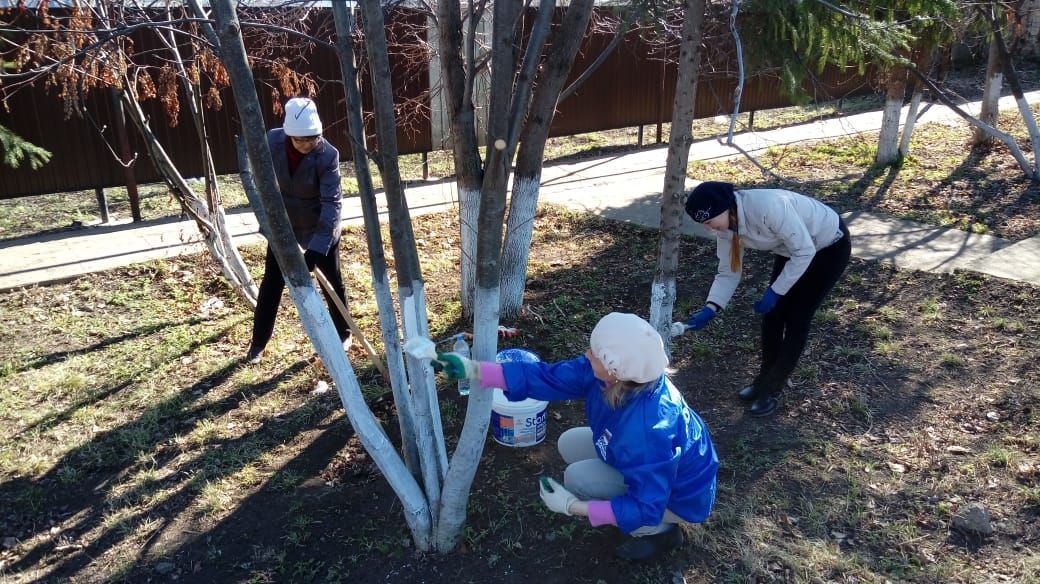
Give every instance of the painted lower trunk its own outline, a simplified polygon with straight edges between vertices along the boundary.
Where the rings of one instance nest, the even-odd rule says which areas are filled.
[[[418,549],[429,550],[431,544],[432,524],[431,509],[423,493],[397,453],[395,448],[383,431],[379,422],[367,406],[353,370],[343,351],[329,313],[314,286],[298,287],[287,281],[290,296],[298,309],[302,324],[333,380],[349,421],[368,452],[401,501],[405,518]]]
[[[416,445],[419,454],[423,487],[427,500],[436,520],[436,510],[439,506],[443,471],[437,453],[438,444],[434,428],[435,424],[433,410],[437,409],[436,392],[431,396],[431,387],[426,378],[432,378],[431,365],[406,353],[404,357],[410,383],[411,393],[416,423]],[[416,306],[417,300],[414,295],[409,295],[407,290],[399,289],[404,337],[409,339],[415,336],[421,335],[416,317]]]
[[[905,88],[905,82],[900,78],[894,77],[888,81],[886,99],[884,108],[875,161],[879,165],[888,165],[899,161],[899,128]]]
[[[470,394],[463,428],[455,451],[452,455],[444,485],[434,539],[434,546],[437,551],[444,553],[451,551],[457,546],[465,523],[469,491],[485,445],[490,420],[493,392],[475,388]],[[491,289],[478,289],[475,296],[476,304],[474,323],[473,357],[477,360],[492,361],[497,349],[497,334],[500,290],[496,287]]]
[[[1038,155],[1037,149],[1040,148],[1040,130],[1027,100],[1022,96],[1016,96],[1016,101],[1029,135],[1033,153],[1033,162],[1028,172],[1028,176],[1033,180],[1038,180],[1040,176],[1037,165]]]
[[[665,345],[666,351],[669,355],[672,343],[670,329],[676,298],[676,283],[674,278],[668,281],[654,281],[651,290],[649,321],[661,335]]]
[[[514,180],[501,261],[501,283],[500,302],[501,318],[508,321],[517,317],[522,308],[530,249],[533,237],[533,229],[540,186],[540,175],[533,176],[516,176]]]
[[[476,285],[477,230],[479,214],[481,191],[468,189],[459,186],[458,194],[459,198],[460,242],[461,255],[460,260],[460,292],[464,315],[472,315],[474,310],[474,293]]]
[[[421,466],[416,437],[416,425],[414,409],[399,335],[395,308],[387,274],[384,271],[380,280],[373,279],[373,288],[380,319],[380,326],[395,404],[398,411],[398,420],[401,432],[402,447],[405,463],[414,476],[420,476]]]
[[[979,117],[981,121],[991,126],[996,126],[999,114],[999,99],[1004,80],[1003,71],[1003,65],[998,44],[995,39],[990,42],[985,78],[983,82],[983,93]],[[982,145],[992,142],[992,137],[986,132],[979,128],[974,128],[972,139],[973,145]]]
[[[914,90],[903,129],[899,147],[899,154],[900,158],[905,158],[909,152],[909,146],[916,123],[920,106],[922,100],[923,92],[919,83],[914,86]]]

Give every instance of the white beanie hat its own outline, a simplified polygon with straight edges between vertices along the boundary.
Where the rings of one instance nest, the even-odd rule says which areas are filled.
[[[613,312],[601,318],[590,335],[590,346],[592,354],[601,361],[608,373],[622,381],[631,381],[639,383],[648,383],[657,379],[663,374],[668,361],[660,334],[645,320],[634,314]]]
[[[323,128],[317,110],[316,104],[311,98],[297,97],[289,100],[285,106],[285,117],[283,129],[286,135],[297,137],[308,137],[322,134]]]

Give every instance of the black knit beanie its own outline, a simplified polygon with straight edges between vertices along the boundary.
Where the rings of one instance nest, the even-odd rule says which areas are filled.
[[[685,205],[685,211],[695,222],[702,223],[729,210],[736,202],[732,183],[716,181],[706,181],[698,185],[688,194]]]

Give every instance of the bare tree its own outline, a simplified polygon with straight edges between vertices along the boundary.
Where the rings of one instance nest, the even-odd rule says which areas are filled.
[[[683,219],[683,208],[689,149],[692,143],[692,125],[694,114],[697,81],[701,56],[700,49],[705,7],[705,0],[685,0],[683,22],[679,42],[678,69],[671,122],[671,128],[662,196],[660,229],[657,268],[650,296],[650,321],[670,347],[670,327],[676,295],[676,273],[678,265],[679,242]]]
[[[202,115],[201,74],[209,74],[215,90],[220,87],[222,68],[207,47],[191,42],[196,58],[188,65],[182,57],[176,34],[191,37],[192,22],[186,17],[174,18],[168,10],[163,19],[146,10],[100,1],[88,4],[75,4],[62,16],[50,15],[45,2],[39,5],[39,20],[49,22],[48,26],[29,30],[16,26],[6,26],[2,30],[27,35],[26,43],[3,48],[15,65],[14,72],[0,72],[0,90],[4,99],[33,83],[42,83],[60,88],[57,95],[64,100],[66,115],[79,115],[82,111],[82,102],[92,91],[113,89],[174,197],[194,220],[212,257],[231,286],[250,307],[256,306],[256,288],[248,269],[231,240],[217,188]],[[150,128],[150,123],[139,102],[153,98],[161,99],[170,124],[176,124],[180,101],[188,101],[203,157],[207,196],[203,200],[194,192]],[[165,62],[157,66],[133,51],[127,40],[129,34],[142,29],[154,30],[165,45]],[[177,83],[182,83],[184,98],[179,97]],[[157,85],[152,74],[154,69],[159,71]],[[10,43],[8,36],[0,37]]]

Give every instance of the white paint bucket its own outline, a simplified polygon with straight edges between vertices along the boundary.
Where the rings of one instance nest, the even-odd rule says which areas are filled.
[[[495,388],[491,416],[491,430],[493,439],[500,444],[512,447],[524,447],[536,445],[544,440],[546,433],[546,418],[547,402],[528,398],[522,401],[514,402],[509,401],[502,390]]]

